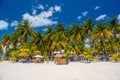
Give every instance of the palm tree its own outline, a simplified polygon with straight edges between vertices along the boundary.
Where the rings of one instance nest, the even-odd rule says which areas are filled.
[[[34,43],[30,42],[21,44],[18,46],[19,52],[25,52],[29,55],[27,56],[31,55],[34,56],[36,53],[37,51],[37,54],[40,54],[40,52],[36,45]]]
[[[72,25],[71,34],[71,38],[75,43],[76,41],[76,43],[80,41],[81,37],[80,32],[80,25],[76,24],[72,24],[71,27]]]
[[[113,46],[116,46],[117,44],[116,45],[117,37],[120,25],[119,27],[118,22],[118,21],[114,16],[110,21],[110,29],[112,29],[113,36],[114,38],[114,42]],[[114,51],[115,53],[115,50]]]
[[[4,57],[6,53],[7,51],[7,49],[8,51],[11,44],[11,36],[8,34],[4,34],[2,38],[3,38],[2,42],[1,43],[5,49],[3,52]]]
[[[55,32],[53,36],[54,41],[53,39],[54,42],[53,42],[51,47],[54,51],[56,49],[60,50],[60,54],[62,51],[62,49],[66,47],[67,43],[66,40],[67,42],[67,37],[65,35],[64,30],[65,30],[63,25],[61,24],[57,24],[55,30]]]
[[[46,46],[48,46],[47,52],[48,50],[49,55],[51,55],[52,50],[51,50],[50,46],[51,47],[53,40],[53,35],[54,33],[51,27],[49,27],[51,26],[47,27],[47,33],[46,31],[43,38],[46,43]]]
[[[117,50],[115,51],[120,52],[120,38],[117,38],[116,41],[116,46]]]
[[[31,36],[35,36],[33,29],[30,25],[28,21],[26,20],[24,20],[20,23],[19,23],[17,28],[15,32],[19,34],[19,36],[23,42],[28,42],[31,38]]]
[[[2,53],[3,52],[2,47],[1,41],[0,43],[0,53]]]
[[[90,44],[89,42],[90,47],[90,51],[91,51],[93,46],[92,43],[92,33],[95,22],[91,22],[93,21],[89,18],[87,20],[83,25],[85,28],[85,34],[87,35],[85,35],[88,39],[89,37],[90,42],[89,40]]]
[[[117,31],[118,25],[118,21],[114,16],[110,21],[110,28],[112,29],[114,37],[114,40],[117,36]]]
[[[81,49],[80,49],[82,53],[84,50],[84,45],[85,41],[84,43],[85,37],[84,27],[77,24],[73,24],[71,25],[72,27],[71,32],[71,36],[70,37],[72,42],[73,40],[76,44],[77,45],[81,44],[79,45],[81,45]]]
[[[81,52],[80,51],[81,45],[79,44],[74,43],[76,42],[71,42],[69,46],[70,50],[73,54],[77,54]]]
[[[43,51],[45,48],[45,44],[43,43],[45,43],[42,36],[40,32],[36,32],[35,35],[33,43],[36,45],[39,50],[39,52],[40,50],[42,54],[43,52]]]
[[[110,54],[114,53],[115,46],[114,45],[114,37],[111,36],[107,39],[106,44],[106,49],[109,53]]]
[[[16,49],[17,48],[18,40],[18,35],[19,37],[18,32],[17,34],[16,32],[12,34],[11,37],[11,43],[13,48]]]
[[[2,43],[2,45],[7,47],[8,49],[10,44],[11,44],[11,40],[10,42],[11,38],[9,34],[4,34],[2,38],[3,38]]]
[[[95,29],[94,32],[95,30],[94,35],[95,33],[94,38],[97,38],[98,42],[100,42],[101,46],[100,44],[101,48],[101,51],[105,53],[106,53],[106,46],[105,48],[107,37],[110,37],[111,33],[111,32],[105,24],[101,23],[99,23]]]

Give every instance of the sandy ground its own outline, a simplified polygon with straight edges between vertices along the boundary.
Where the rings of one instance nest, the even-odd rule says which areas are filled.
[[[120,80],[120,63],[104,62],[90,63],[86,64],[88,63],[72,62],[67,65],[56,65],[51,62],[49,63],[12,63],[5,61],[1,62],[0,63],[0,80]]]

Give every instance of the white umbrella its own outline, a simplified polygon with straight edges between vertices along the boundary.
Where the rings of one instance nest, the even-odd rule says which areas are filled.
[[[42,58],[44,56],[38,55],[33,56],[37,58]]]

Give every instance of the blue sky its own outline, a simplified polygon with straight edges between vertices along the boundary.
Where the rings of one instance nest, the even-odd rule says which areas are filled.
[[[11,33],[17,28],[16,26],[19,21],[20,23],[23,19],[27,19],[30,22],[31,26],[36,28],[39,31],[45,31],[45,26],[49,25],[53,25],[57,23],[63,23],[66,25],[68,25],[73,22],[77,23],[81,23],[82,22],[88,18],[92,18],[93,20],[102,21],[106,21],[110,18],[114,16],[115,17],[117,17],[120,22],[120,10],[119,3],[120,5],[120,0],[0,0],[0,40],[2,36],[2,35],[6,33],[10,34]]]

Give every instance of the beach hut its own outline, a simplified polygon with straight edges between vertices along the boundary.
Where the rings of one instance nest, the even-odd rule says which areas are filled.
[[[64,52],[64,50],[60,50],[62,51],[56,51],[52,52],[52,55],[51,60],[53,61],[55,59],[55,55],[59,54],[63,54]]]
[[[56,65],[57,64],[67,64],[68,63],[66,59],[66,55],[64,54],[56,54],[55,57],[54,61]]]
[[[40,55],[37,55],[33,56],[33,62],[36,63],[43,63],[44,61],[44,57]]]

